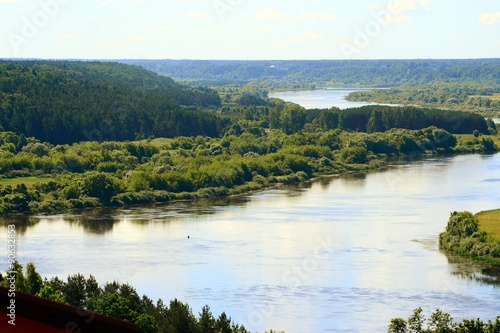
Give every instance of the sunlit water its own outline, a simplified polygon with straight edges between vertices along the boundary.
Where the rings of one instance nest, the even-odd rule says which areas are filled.
[[[22,263],[33,261],[43,276],[63,276],[80,272],[85,275],[94,274],[100,283],[113,280],[130,283],[142,294],[165,300],[177,298],[191,305],[195,314],[208,303],[216,316],[223,311],[252,331],[263,332],[272,328],[289,332],[385,332],[391,317],[407,317],[415,308],[422,306],[427,314],[438,308],[453,314],[455,318],[470,317],[493,319],[500,314],[500,288],[486,281],[480,267],[456,258],[449,258],[438,250],[438,234],[445,228],[450,212],[456,210],[480,211],[500,207],[500,158],[499,154],[485,156],[473,155],[425,160],[393,166],[381,171],[320,179],[306,185],[272,189],[232,199],[113,210],[98,210],[47,217],[37,217],[18,225],[18,256]],[[0,233],[7,235],[6,220],[0,228]],[[2,260],[0,270],[4,270],[7,264]]]
[[[355,107],[359,107],[369,105],[374,105],[379,103],[359,102],[351,102],[344,99],[352,92],[367,90],[373,90],[373,88],[368,89],[354,88],[332,88],[330,89],[325,89],[309,91],[296,91],[274,92],[269,94],[269,97],[278,98],[287,101],[299,104],[300,105],[307,109],[320,108],[318,109],[330,108],[334,106],[343,109]],[[391,105],[389,104],[381,104],[384,105]]]

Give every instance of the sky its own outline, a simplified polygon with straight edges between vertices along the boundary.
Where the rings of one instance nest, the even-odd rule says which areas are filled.
[[[0,0],[0,58],[95,59],[224,59],[233,60],[306,59],[378,59],[455,58],[500,58],[500,0],[232,0]]]

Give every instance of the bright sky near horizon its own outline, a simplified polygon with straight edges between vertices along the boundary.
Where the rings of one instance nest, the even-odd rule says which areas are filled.
[[[435,58],[500,58],[500,0],[494,0],[290,0],[29,0],[0,0],[0,58],[5,58],[142,59],[372,59]]]

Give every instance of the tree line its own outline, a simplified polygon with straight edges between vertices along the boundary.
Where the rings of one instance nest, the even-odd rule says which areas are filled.
[[[9,276],[3,277],[0,273],[0,285],[11,289],[11,282],[7,278],[14,276],[15,292],[23,292],[43,298],[77,307],[100,314],[135,323],[138,327],[140,333],[173,333],[177,332],[188,333],[250,333],[244,326],[234,323],[231,318],[224,311],[216,318],[207,304],[195,315],[189,305],[176,299],[172,300],[167,304],[161,299],[155,302],[144,294],[141,298],[135,288],[126,283],[108,282],[101,286],[92,275],[87,278],[80,273],[68,276],[66,280],[55,277],[43,279],[33,263],[27,263],[25,271],[20,263],[14,262]]]
[[[400,86],[405,84],[418,85],[435,82],[455,82],[459,83],[476,82],[488,85],[498,85],[500,81],[500,59],[444,59],[442,60],[264,60],[257,61],[203,60],[121,60],[125,63],[136,65],[166,76],[182,79],[209,80],[215,84],[219,82],[223,84],[230,82],[256,82],[267,89],[284,88],[306,88],[327,84],[340,86],[344,85],[382,87]]]
[[[185,199],[210,198],[231,195],[267,187],[274,184],[301,181],[323,174],[336,174],[349,171],[374,169],[384,165],[388,157],[417,156],[463,152],[486,152],[497,149],[491,138],[475,138],[471,141],[459,142],[455,136],[444,130],[432,127],[419,130],[393,129],[388,131],[370,133],[342,131],[338,129],[321,131],[301,131],[288,135],[283,130],[257,131],[250,130],[237,134],[227,134],[222,139],[204,136],[134,141],[130,142],[105,141],[100,143],[95,141],[61,145],[56,145],[9,132],[0,132],[0,174],[6,183],[0,179],[0,214],[28,212],[37,213],[50,213],[75,208],[131,205]],[[35,177],[34,185],[26,186],[23,181],[24,177]]]
[[[123,140],[132,140],[153,135],[168,137],[183,135],[203,135],[218,136],[224,123],[212,113],[204,110],[209,107],[220,107],[221,101],[217,92],[207,88],[193,88],[175,83],[172,79],[160,76],[137,67],[114,63],[55,61],[0,61],[0,126],[5,131],[11,131],[54,143],[69,143],[82,141]]]
[[[58,277],[44,278],[37,272],[36,267],[33,263],[28,263],[24,270],[22,265],[16,261],[12,263],[11,274],[5,277],[0,274],[0,285],[10,288],[12,282],[7,278],[14,277],[15,292],[22,292],[54,301],[67,304],[104,315],[135,323],[138,327],[140,333],[251,333],[244,326],[236,323],[224,312],[215,317],[208,305],[203,306],[200,312],[196,315],[188,304],[175,299],[166,304],[161,298],[155,302],[146,295],[140,296],[134,287],[126,283],[110,282],[100,285],[93,275],[86,277],[80,273],[69,275],[65,281]],[[416,308],[407,320],[399,317],[391,319],[388,325],[388,333],[466,333],[470,332],[479,333],[500,333],[500,316],[493,321],[484,321],[478,318],[468,319],[466,318],[459,322],[454,321],[451,315],[438,309],[426,318],[421,308]],[[271,329],[270,333],[278,333]]]
[[[354,101],[367,101],[381,103],[412,105],[419,105],[444,108],[448,109],[465,110],[477,112],[487,112],[491,114],[500,112],[500,100],[494,98],[494,94],[500,93],[500,84],[484,84],[475,82],[465,83],[438,82],[419,85],[413,85],[407,84],[394,88],[352,92],[347,98],[347,100]]]
[[[500,316],[493,321],[484,321],[478,318],[469,319],[465,318],[460,322],[456,322],[449,313],[444,312],[438,309],[433,312],[428,319],[423,313],[423,309],[419,307],[413,311],[406,321],[404,318],[393,318],[390,323],[388,329],[388,333],[495,333],[500,332]]]
[[[240,134],[251,126],[254,132],[267,129],[279,129],[290,135],[302,131],[341,129],[349,131],[381,132],[395,128],[418,129],[435,126],[453,133],[471,133],[475,130],[485,134],[496,134],[496,125],[480,116],[466,112],[408,107],[367,106],[340,111],[336,108],[320,110],[307,110],[295,104],[268,98],[266,92],[253,93],[249,91],[224,92],[224,104],[218,92],[208,88],[182,86],[172,80],[137,67],[114,63],[58,62],[18,62],[0,61],[0,129],[55,144],[65,144],[83,141],[119,141],[141,139],[151,137],[204,136],[221,137],[227,134]]]

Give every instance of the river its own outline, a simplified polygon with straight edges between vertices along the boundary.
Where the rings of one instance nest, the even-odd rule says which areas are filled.
[[[305,91],[296,91],[274,92],[269,94],[269,97],[282,99],[283,100],[299,104],[307,109],[319,108],[320,109],[329,108],[333,106],[343,109],[354,107],[359,107],[369,105],[374,105],[379,103],[359,102],[351,102],[344,99],[352,92],[367,90],[372,90],[375,88],[327,88],[329,89],[324,89]],[[392,105],[390,104],[381,104],[384,105]]]
[[[394,165],[380,171],[325,178],[301,185],[271,189],[240,197],[191,203],[183,202],[160,206],[94,210],[62,215],[30,218],[17,225],[18,257],[23,264],[33,260],[42,275],[63,277],[80,272],[86,276],[93,274],[100,282],[116,280],[129,283],[151,298],[167,300],[176,298],[189,303],[196,314],[207,303],[217,316],[223,311],[253,332],[274,329],[295,332],[385,332],[391,317],[408,317],[415,308],[422,306],[426,315],[437,308],[451,313],[455,318],[470,317],[493,319],[500,314],[500,288],[486,281],[478,266],[447,256],[438,250],[438,234],[445,228],[450,212],[456,210],[480,211],[499,207],[500,154],[434,158]],[[10,218],[0,224],[0,233],[5,235]],[[0,262],[0,270],[5,270],[6,262]]]

